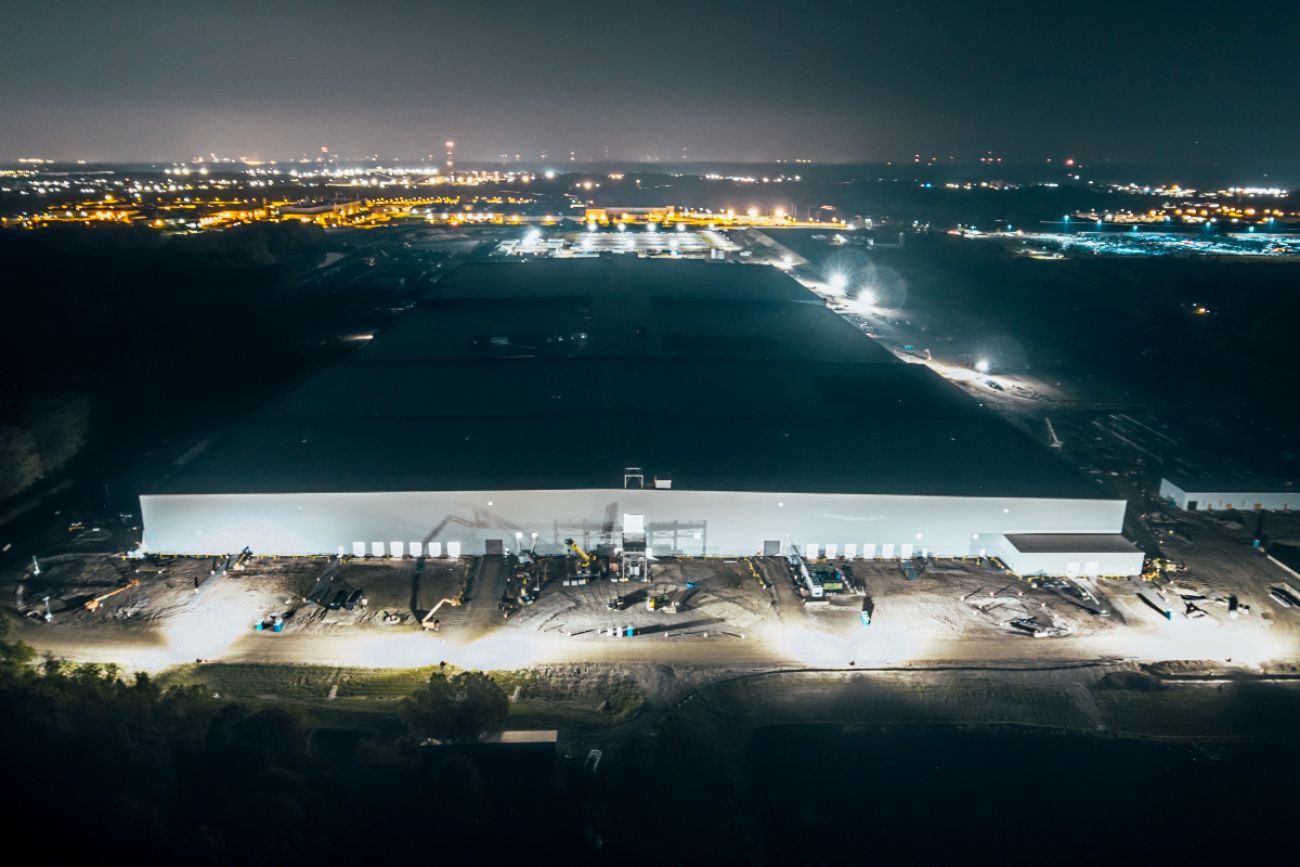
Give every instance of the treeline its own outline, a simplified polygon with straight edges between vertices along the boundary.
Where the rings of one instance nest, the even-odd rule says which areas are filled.
[[[90,407],[88,398],[82,394],[56,394],[27,398],[13,418],[0,418],[0,499],[16,495],[47,476],[58,472],[84,448],[88,438]]]
[[[482,749],[420,746],[432,730],[468,741],[505,718],[506,699],[485,675],[435,676],[422,699],[410,701],[409,722],[398,735],[384,739],[364,738],[345,749],[324,746],[328,732],[312,732],[298,713],[279,707],[252,707],[224,702],[199,687],[162,688],[146,674],[125,678],[116,668],[35,660],[26,645],[0,640],[0,708],[6,809],[0,812],[0,831],[14,853],[36,842],[60,862],[91,856],[135,863],[238,864],[336,864],[381,858],[440,862],[449,857],[472,857],[487,863],[513,840],[537,852],[540,863],[573,843],[553,790],[553,774],[528,776],[483,759]]]

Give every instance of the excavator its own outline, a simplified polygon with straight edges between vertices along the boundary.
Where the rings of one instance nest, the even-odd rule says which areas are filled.
[[[573,553],[577,559],[576,577],[580,579],[594,579],[599,577],[599,558],[587,552],[572,539],[564,539],[566,545]]]
[[[140,584],[139,578],[133,577],[124,584],[108,592],[88,600],[84,605],[85,610],[92,611],[98,610],[107,599],[122,593]]]
[[[1188,568],[1183,564],[1161,556],[1150,556],[1145,559],[1141,579],[1145,581],[1150,581],[1166,577],[1170,574],[1186,572]]]

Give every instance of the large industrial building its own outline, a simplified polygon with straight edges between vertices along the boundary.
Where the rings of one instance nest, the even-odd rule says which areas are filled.
[[[306,554],[459,556],[558,546],[569,536],[590,545],[619,544],[624,524],[642,523],[654,555],[741,555],[797,551],[806,555],[901,558],[923,555],[999,555],[1021,574],[1137,574],[1143,555],[1120,535],[1125,508],[1032,439],[921,365],[902,363],[787,275],[773,267],[615,257],[465,265],[451,275],[413,311],[346,361],[325,369],[190,462],[141,500],[148,552]]]

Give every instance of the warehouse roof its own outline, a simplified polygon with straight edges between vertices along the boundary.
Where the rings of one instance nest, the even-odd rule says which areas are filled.
[[[1121,534],[1007,534],[1005,537],[1019,553],[1095,554],[1114,553],[1136,553],[1141,551],[1136,545]]]
[[[1294,483],[1288,480],[1253,478],[1234,476],[1213,476],[1201,478],[1175,474],[1167,476],[1166,480],[1185,492],[1232,493],[1263,493],[1276,494],[1293,493],[1296,489]]]
[[[392,328],[344,362],[323,370],[165,482],[158,493],[325,492],[404,490],[518,490],[622,487],[624,467],[641,466],[648,475],[672,476],[674,489],[1091,498],[1102,494],[1039,444],[921,365],[906,365],[826,307],[821,300],[776,268],[706,262],[615,258],[474,264],[460,268]]]

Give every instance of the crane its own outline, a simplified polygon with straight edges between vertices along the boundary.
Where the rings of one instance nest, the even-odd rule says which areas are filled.
[[[101,607],[102,603],[108,599],[140,584],[140,579],[133,577],[124,584],[106,593],[91,599],[85,603],[84,608],[89,611],[94,611]]]

